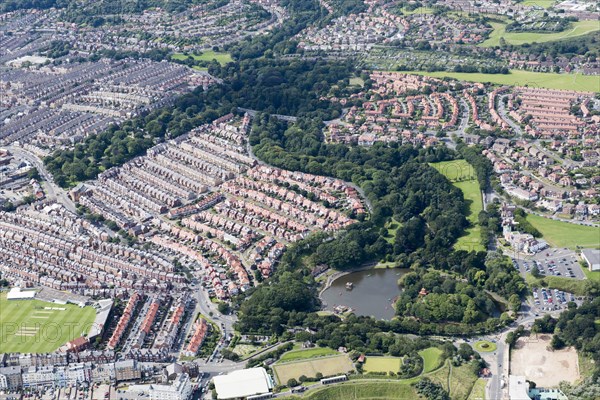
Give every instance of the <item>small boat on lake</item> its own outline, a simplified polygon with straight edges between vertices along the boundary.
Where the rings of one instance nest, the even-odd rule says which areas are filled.
[[[352,290],[353,288],[353,282],[347,282],[345,285],[346,289],[348,290]]]

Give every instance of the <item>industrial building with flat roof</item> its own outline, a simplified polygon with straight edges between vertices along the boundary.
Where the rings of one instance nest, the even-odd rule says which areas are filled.
[[[234,371],[226,375],[216,376],[213,379],[217,393],[219,399],[229,399],[242,398],[254,395],[263,394],[270,392],[274,385],[272,380],[264,368],[251,368],[242,370]]]
[[[600,250],[596,249],[584,249],[581,253],[582,257],[586,262],[590,271],[600,271]]]
[[[22,291],[20,287],[13,287],[7,294],[7,300],[18,300],[31,299],[35,298],[36,294],[36,290],[32,290]]]

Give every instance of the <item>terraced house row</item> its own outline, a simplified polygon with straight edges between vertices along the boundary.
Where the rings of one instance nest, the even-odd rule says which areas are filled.
[[[0,111],[5,122],[0,132],[0,143],[11,143],[17,141],[34,145],[46,149],[69,146],[89,136],[103,131],[111,124],[119,123],[168,104],[179,95],[199,86],[207,87],[215,81],[209,74],[172,63],[143,60],[114,60],[102,59],[96,62],[64,63],[59,66],[48,65],[35,69],[16,67],[0,73],[0,90],[4,94],[0,99]]]
[[[82,227],[81,223],[72,223],[80,219],[64,211],[64,216],[56,215],[49,221],[39,214],[43,212],[29,210],[16,213],[0,213],[0,267],[3,275],[23,282],[86,294],[93,293],[94,289],[113,287],[118,291],[135,288],[151,291],[163,291],[186,281],[183,277],[175,274],[173,265],[167,260],[157,254],[104,241],[90,236]]]

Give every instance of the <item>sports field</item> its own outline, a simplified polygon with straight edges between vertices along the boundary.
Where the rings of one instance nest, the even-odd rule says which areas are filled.
[[[478,216],[483,208],[483,204],[479,184],[475,177],[474,171],[471,165],[464,160],[455,160],[429,164],[451,181],[453,185],[461,190],[468,206],[468,211],[467,218],[471,225],[465,232],[463,236],[459,237],[454,247],[459,250],[473,251],[481,251],[485,250],[481,242],[481,231],[478,222]]]
[[[592,75],[546,73],[518,70],[511,70],[509,74],[460,73],[456,72],[439,71],[435,72],[415,71],[407,73],[429,76],[439,78],[447,77],[465,81],[497,84],[501,85],[526,86],[550,89],[589,91],[600,91],[600,77]]]
[[[544,239],[554,247],[559,247],[576,248],[576,246],[591,248],[596,248],[600,246],[600,228],[579,225],[562,221],[558,221],[528,213],[527,219],[532,225],[542,233]]]
[[[366,360],[363,367],[363,370],[365,373],[370,372],[386,372],[384,373],[392,372],[397,373],[400,369],[402,361],[402,357],[391,357],[371,356],[367,356]]]
[[[180,53],[173,54],[172,58],[176,60],[185,60],[188,56],[192,56],[195,60],[204,61],[210,61],[214,59],[222,65],[223,65],[234,60],[229,53],[221,52],[216,52],[211,50],[203,52],[201,55],[192,55],[194,54],[187,55]]]
[[[0,298],[0,353],[16,352],[33,353],[41,353],[52,352],[68,341],[88,333],[95,319],[95,310],[91,307],[80,308],[79,306],[70,304],[65,305],[34,300],[6,300],[6,293],[1,293]]]
[[[298,361],[282,363],[278,363],[272,366],[278,381],[281,384],[286,384],[289,379],[293,378],[297,380],[303,375],[307,377],[315,377],[319,372],[324,376],[331,376],[346,373],[354,369],[352,362],[347,355],[337,355],[335,356],[315,358],[302,361]]]
[[[597,20],[586,20],[572,23],[572,25],[563,31],[555,33],[517,32],[506,32],[506,23],[494,22],[489,23],[494,29],[487,40],[479,45],[483,47],[491,47],[500,45],[500,38],[504,38],[507,44],[518,45],[535,42],[540,43],[561,40],[583,35],[600,30],[600,25]]]
[[[301,360],[313,358],[322,356],[339,354],[337,351],[329,348],[316,347],[314,348],[299,350],[293,350],[285,353],[281,356],[280,361],[283,362]]]
[[[350,381],[317,389],[306,397],[307,400],[365,400],[369,399],[388,400],[410,400],[419,398],[413,387],[408,382],[390,381],[379,381],[375,382],[367,381]]]
[[[424,359],[423,373],[427,373],[432,371],[440,367],[442,360],[441,361],[442,350],[435,347],[431,347],[420,351],[417,353]]]

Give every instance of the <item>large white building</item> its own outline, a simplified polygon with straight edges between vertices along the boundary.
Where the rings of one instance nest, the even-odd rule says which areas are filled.
[[[509,396],[510,400],[531,400],[528,394],[529,388],[529,383],[527,382],[525,377],[521,376],[509,375]]]
[[[22,372],[22,384],[24,388],[33,387],[64,387],[68,385],[75,385],[91,381],[92,373],[92,368],[91,363],[79,363],[66,366],[55,367],[51,365],[38,367],[32,366]]]
[[[273,387],[273,381],[264,368],[252,368],[248,369],[234,371],[226,375],[217,376],[213,378],[218,397],[218,399],[227,399],[242,398],[254,395],[269,393]]]
[[[592,271],[600,271],[600,250],[596,249],[584,249],[581,253],[583,259],[587,262],[589,270]]]
[[[171,385],[156,384],[142,385],[131,385],[128,390],[120,395],[121,398],[129,400],[137,399],[142,397],[151,400],[187,400],[191,397],[192,391],[189,375],[185,373],[177,375]]]
[[[19,366],[0,367],[0,390],[5,390],[16,391],[22,387],[21,367]]]
[[[177,376],[171,385],[151,385],[151,388],[149,392],[150,400],[186,400],[192,395],[192,389],[189,376],[185,373],[177,375]]]
[[[36,292],[37,291],[31,290],[24,291],[19,287],[13,287],[7,294],[7,300],[16,300],[31,299],[35,298]]]

